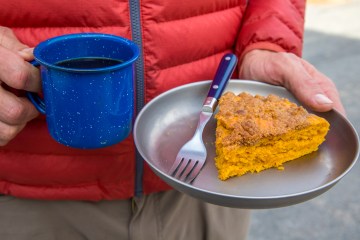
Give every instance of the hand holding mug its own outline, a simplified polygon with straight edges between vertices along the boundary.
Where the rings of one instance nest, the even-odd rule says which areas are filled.
[[[33,105],[25,98],[18,97],[0,86],[0,145],[5,145],[12,139],[25,127],[26,123],[38,115],[35,107],[46,116],[47,123],[50,134],[55,140],[67,146],[84,149],[105,147],[119,142],[128,136],[132,128],[133,116],[133,65],[139,54],[139,49],[132,41],[112,35],[92,33],[69,34],[49,39],[39,44],[34,51],[35,58],[34,65],[40,66],[43,94],[44,100],[36,94],[41,89],[38,69],[27,62],[32,59],[31,49],[17,40],[12,31],[6,28],[0,28],[3,40],[0,49],[0,81],[12,88],[28,91],[28,96]]]
[[[9,28],[0,27],[0,37],[1,41],[0,46],[0,146],[4,146],[10,142],[25,126],[28,122],[38,116],[38,112],[28,99],[24,97],[19,97],[6,89],[10,88],[30,91],[39,92],[41,88],[40,75],[39,70],[26,61],[32,60],[32,49],[20,42]]]

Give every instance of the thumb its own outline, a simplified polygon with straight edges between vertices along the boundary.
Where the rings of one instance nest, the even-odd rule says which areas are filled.
[[[284,84],[289,91],[293,93],[296,98],[305,105],[313,110],[322,112],[331,110],[333,106],[333,101],[328,97],[324,93],[320,87],[316,80],[304,73],[302,76],[298,74],[296,75],[288,76],[289,81]],[[291,78],[297,78],[297,80],[291,80]]]
[[[27,48],[24,48],[18,51],[18,53],[24,60],[29,61],[33,60],[34,58],[33,52],[34,48],[30,48],[26,47]]]
[[[338,110],[343,113],[345,112],[342,106],[335,86],[331,80],[324,75],[319,72],[309,63],[302,59],[298,58],[298,61],[301,61],[301,64],[292,64],[288,71],[285,71],[285,75],[283,76],[284,86],[293,93],[296,98],[305,105],[311,109],[315,111],[321,112],[325,112],[330,110],[337,106]]]

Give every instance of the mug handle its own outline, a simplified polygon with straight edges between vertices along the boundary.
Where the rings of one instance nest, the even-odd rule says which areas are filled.
[[[43,99],[36,93],[27,91],[26,94],[27,97],[32,103],[40,113],[45,114],[45,103]],[[41,66],[40,65],[36,60],[33,60],[28,63],[30,63],[34,66],[37,67]]]

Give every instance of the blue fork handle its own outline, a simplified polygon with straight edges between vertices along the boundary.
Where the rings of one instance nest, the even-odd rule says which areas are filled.
[[[224,90],[227,85],[228,81],[231,77],[237,64],[237,56],[231,53],[227,53],[229,54],[225,54],[221,60],[216,73],[214,79],[211,84],[207,97],[205,100],[203,107],[203,111],[208,112],[214,112],[217,106],[217,101],[221,96]]]

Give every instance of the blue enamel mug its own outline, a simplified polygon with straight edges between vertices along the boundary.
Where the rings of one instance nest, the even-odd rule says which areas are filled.
[[[79,33],[60,36],[46,40],[35,47],[33,64],[40,67],[42,83],[43,96],[41,97],[35,93],[28,92],[27,95],[30,100],[40,112],[46,115],[47,126],[51,136],[58,142],[70,147],[85,149],[101,148],[115,144],[126,138],[132,130],[134,103],[134,63],[139,55],[139,48],[130,40],[114,35],[95,33]]]

